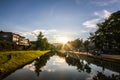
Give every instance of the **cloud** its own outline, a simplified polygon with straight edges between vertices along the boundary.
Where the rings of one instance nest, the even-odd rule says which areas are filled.
[[[34,30],[29,32],[19,32],[17,33],[29,39],[31,40],[29,41],[35,41],[37,38],[37,34],[38,36],[39,32],[42,32],[45,38],[46,37],[50,43],[55,43],[59,42],[58,38],[60,37],[64,37],[64,36],[69,38],[69,40],[72,40],[76,34],[74,33],[71,34],[71,32],[63,32],[55,29],[43,30],[44,29],[40,30],[42,29],[36,29],[38,30]],[[85,31],[81,31],[81,33],[85,33]]]
[[[101,20],[99,19],[91,19],[93,20],[89,20],[83,23],[83,25],[89,28],[96,28],[96,24]]]
[[[25,37],[29,39],[31,41],[36,41],[37,39],[37,35],[38,37],[39,32],[42,32],[45,38],[46,37],[50,43],[55,43],[59,42],[59,37],[67,37],[70,41],[75,39],[78,38],[82,38],[83,36],[82,35],[86,33],[88,33],[88,31],[86,30],[82,30],[82,29],[78,32],[71,32],[73,33],[69,32],[65,32],[54,29],[44,30],[46,29],[37,29],[32,31],[26,32],[18,32],[19,35],[20,33],[20,35]]]
[[[91,2],[99,6],[106,6],[112,4],[116,4],[114,3],[119,4],[120,2],[120,0],[107,0],[101,1],[103,0],[99,1],[98,0]]]
[[[54,29],[46,30],[36,29],[38,30],[34,30],[29,32],[19,32],[17,33],[25,37],[30,39],[32,41],[36,40],[37,36],[39,33],[40,32],[42,32],[44,36],[45,34],[45,37],[49,37],[50,39],[50,37],[55,35],[52,35],[56,33],[56,30]]]
[[[112,13],[106,10],[104,10],[100,12],[94,12],[94,15],[98,16],[100,18],[104,18],[104,19],[108,18],[111,14]]]
[[[57,31],[55,29],[49,30],[44,30],[36,29],[38,30],[34,30],[30,32],[20,32],[18,33],[24,36],[28,35],[32,35],[36,36],[37,35],[41,32],[45,34],[49,34]]]
[[[106,10],[101,10],[103,11],[95,12],[94,11],[94,16],[97,16],[97,18],[93,19],[83,22],[83,25],[88,28],[96,28],[96,24],[104,20],[105,19],[107,19],[111,14],[112,13]]]

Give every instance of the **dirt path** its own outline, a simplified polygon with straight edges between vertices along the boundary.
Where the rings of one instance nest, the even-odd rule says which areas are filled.
[[[120,60],[120,55],[111,55],[105,54],[101,54],[102,58],[103,57],[114,59]]]
[[[115,55],[105,54],[101,54],[100,57],[106,58],[109,59],[120,60],[120,55]],[[75,52],[73,53],[79,54],[88,55],[89,56],[93,56],[94,58],[94,55],[89,53],[83,52]],[[98,56],[98,57],[99,57],[100,56]]]

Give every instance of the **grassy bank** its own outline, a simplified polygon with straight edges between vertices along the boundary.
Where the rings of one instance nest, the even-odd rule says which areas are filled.
[[[32,61],[38,57],[45,54],[46,53],[50,51],[11,51],[9,52],[0,52],[0,79],[5,75],[17,69],[18,68],[19,68]]]

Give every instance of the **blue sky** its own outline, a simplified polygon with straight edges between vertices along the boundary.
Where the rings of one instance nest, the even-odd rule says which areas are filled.
[[[110,14],[119,10],[120,10],[120,0],[0,0],[0,30],[14,32],[22,35],[30,39],[31,40],[36,40],[36,36],[41,30],[44,34],[46,38],[47,37],[50,42],[57,42],[58,37],[65,36],[66,36],[71,40],[78,38],[81,38],[86,39],[89,37],[89,33],[92,32],[93,32],[97,29],[96,24],[102,21],[110,16]]]

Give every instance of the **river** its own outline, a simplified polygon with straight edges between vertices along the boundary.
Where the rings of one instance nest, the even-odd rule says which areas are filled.
[[[75,54],[67,54],[53,53],[50,53],[46,54],[33,61],[33,62],[24,66],[23,68],[19,69],[12,73],[3,80],[120,80],[120,64],[108,62],[94,59],[94,58],[87,57],[83,56],[79,56]]]

